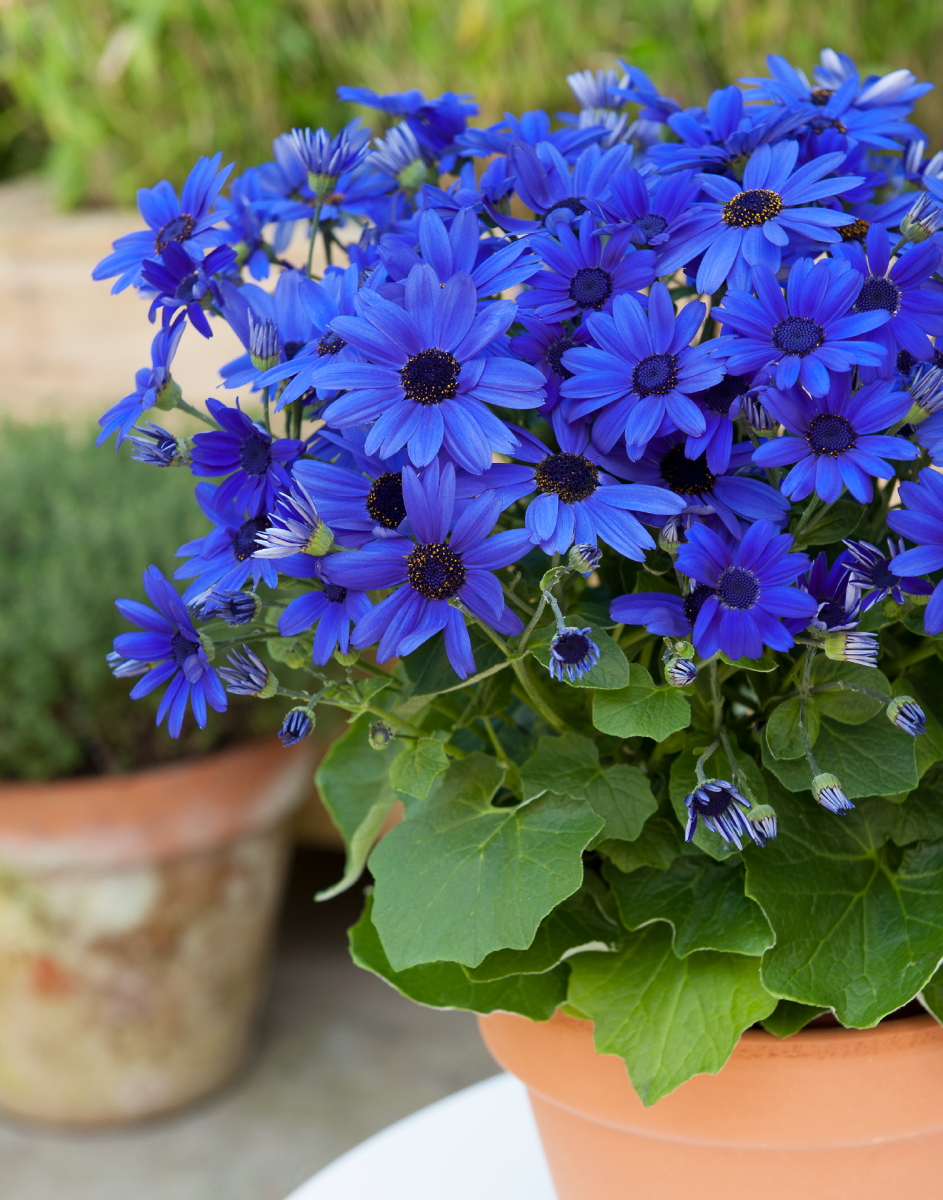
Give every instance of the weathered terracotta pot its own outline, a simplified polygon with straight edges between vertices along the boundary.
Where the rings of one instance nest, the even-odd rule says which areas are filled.
[[[287,752],[275,739],[131,775],[0,786],[0,1110],[21,1118],[79,1126],[108,1124],[143,1118],[178,1107],[216,1088],[237,1069],[247,1044],[284,875],[288,818],[310,789],[311,753],[303,746]]]
[[[559,1200],[806,1200],[886,1200],[893,1196],[940,1195],[943,1154],[943,1029],[928,1015],[889,1021],[872,1030],[813,1029],[782,1041],[763,1032],[747,1031],[720,1074],[697,1076],[647,1110],[636,1097],[621,1059],[594,1052],[591,1023],[558,1014],[548,1023],[535,1023],[513,1014],[495,1014],[478,1019],[485,1042],[498,1063],[526,1083]]]

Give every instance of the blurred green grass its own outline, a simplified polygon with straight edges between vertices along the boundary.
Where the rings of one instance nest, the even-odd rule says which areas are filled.
[[[711,90],[747,74],[765,73],[764,55],[775,50],[809,72],[823,45],[851,54],[865,73],[908,67],[922,79],[943,80],[943,4],[938,0],[709,0],[567,0],[463,0],[447,5],[438,0],[7,0],[0,13],[0,172],[16,173],[46,154],[60,204],[132,203],[136,189],[165,176],[179,184],[197,156],[220,149],[242,167],[269,156],[272,137],[294,124],[339,124],[351,114],[333,98],[337,83],[364,84],[382,91],[418,87],[430,95],[448,89],[476,92],[486,121],[508,109],[573,107],[564,76],[575,69],[614,66],[619,55],[644,68],[664,92],[686,104],[703,103]],[[932,93],[918,104],[917,120],[938,146],[943,135],[943,95]]]

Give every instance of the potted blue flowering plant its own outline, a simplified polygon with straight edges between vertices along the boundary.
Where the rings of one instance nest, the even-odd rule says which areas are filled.
[[[308,737],[324,705],[350,715],[317,776],[323,798],[348,847],[345,875],[325,896],[357,883],[368,863],[374,879],[350,942],[354,959],[421,1004],[517,1014],[529,1023],[592,1022],[599,1054],[620,1056],[645,1106],[721,1071],[745,1033],[772,1046],[816,1021],[846,1040],[910,1006],[943,1017],[943,691],[943,477],[933,469],[943,451],[943,166],[909,116],[926,85],[905,70],[864,78],[849,57],[826,49],[813,79],[773,55],[769,75],[715,91],[705,108],[682,109],[635,67],[570,77],[579,113],[529,113],[475,129],[470,97],[341,89],[341,97],[394,120],[380,139],[355,120],[339,133],[295,129],[275,140],[273,159],[231,179],[219,156],[198,162],[179,196],[166,181],[139,195],[148,230],[122,238],[94,274],[140,290],[160,328],[135,391],[102,417],[102,439],[131,440],[142,463],[191,471],[210,532],[181,548],[183,595],[153,567],[144,578],[153,607],[119,602],[121,613],[144,630],[117,636],[113,664],[140,696],[165,686],[158,718],[179,734],[189,705],[199,725],[233,693],[288,703],[281,736],[287,746]],[[173,354],[184,332],[210,337],[213,322],[227,322],[245,346],[204,411],[185,401],[172,376]],[[154,409],[185,409],[207,428],[175,437],[152,419]],[[309,235],[304,262],[284,258],[299,222]],[[280,685],[280,663],[307,671],[306,690]],[[405,817],[374,849],[376,835],[398,800]]]

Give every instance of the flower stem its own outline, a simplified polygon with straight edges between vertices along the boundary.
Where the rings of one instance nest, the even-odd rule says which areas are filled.
[[[699,757],[695,766],[697,780],[698,784],[703,784],[707,777],[704,769],[704,765],[713,753],[717,750],[720,745],[720,740],[715,738]]]
[[[189,404],[181,398],[177,402],[175,407],[187,413],[213,428],[218,430],[221,428],[217,422],[199,410]]]
[[[566,728],[565,724],[561,719],[547,704],[539,693],[527,670],[526,661],[522,658],[511,659],[511,664],[520,683],[531,705],[541,718],[558,733],[562,733]]]
[[[312,272],[314,249],[318,231],[320,214],[323,202],[319,194],[317,205],[312,219],[312,223],[307,262],[306,274],[309,278],[313,277]]]

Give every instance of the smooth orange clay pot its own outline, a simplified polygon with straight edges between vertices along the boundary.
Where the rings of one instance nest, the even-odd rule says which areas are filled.
[[[893,1197],[943,1197],[943,1030],[930,1015],[889,1021],[872,1030],[813,1029],[782,1041],[761,1031],[747,1031],[720,1074],[697,1076],[647,1110],[632,1089],[622,1059],[594,1051],[591,1023],[558,1014],[547,1023],[535,1023],[516,1015],[498,1013],[478,1018],[484,1039],[496,1061],[526,1084],[559,1200],[889,1200]]]
[[[306,747],[285,751],[274,738],[196,760],[126,775],[0,786],[0,1111],[20,1118],[77,1126],[113,1124],[151,1116],[186,1104],[217,1087],[239,1068],[250,1033],[285,870],[289,816],[310,790],[312,756]]]

